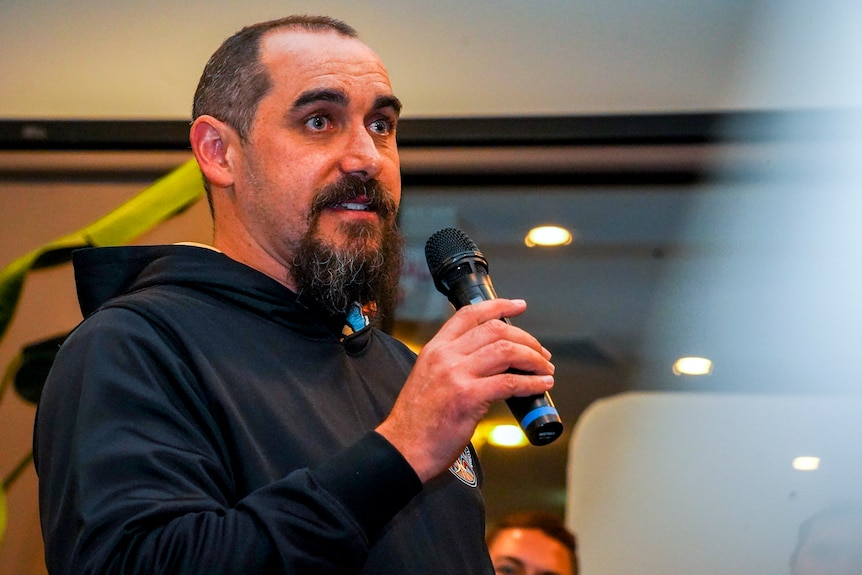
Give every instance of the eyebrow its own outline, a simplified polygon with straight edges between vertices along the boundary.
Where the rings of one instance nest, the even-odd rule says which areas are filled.
[[[386,95],[384,96],[378,96],[375,101],[374,109],[389,108],[393,109],[397,115],[400,115],[402,104],[398,98],[393,95]]]
[[[305,91],[299,95],[293,103],[293,109],[296,110],[315,103],[324,102],[333,103],[342,106],[348,105],[349,101],[347,94],[340,90],[324,88]],[[375,99],[373,109],[392,108],[396,114],[400,114],[402,107],[400,100],[393,95],[381,95]]]
[[[514,566],[519,569],[524,570],[526,566],[524,561],[523,561],[517,557],[506,555],[504,555],[499,558],[510,563]],[[556,571],[552,570],[550,571],[540,571],[541,575],[561,575]],[[495,569],[499,566],[495,565]]]
[[[349,99],[345,93],[339,90],[331,89],[315,89],[304,92],[297,97],[293,104],[293,108],[297,109],[319,102],[329,102],[345,106],[349,103]]]

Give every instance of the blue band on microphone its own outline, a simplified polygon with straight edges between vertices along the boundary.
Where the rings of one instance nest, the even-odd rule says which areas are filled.
[[[545,415],[558,415],[556,408],[552,406],[542,406],[534,409],[527,414],[520,423],[522,429],[526,429],[533,421]]]

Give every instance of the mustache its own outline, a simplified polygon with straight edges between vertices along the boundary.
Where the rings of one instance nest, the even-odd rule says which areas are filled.
[[[310,216],[314,217],[318,215],[326,208],[342,203],[348,202],[357,198],[363,198],[369,209],[377,213],[382,217],[386,218],[394,215],[397,211],[397,205],[392,195],[379,181],[375,179],[364,181],[359,176],[347,175],[339,180],[323,187],[317,191],[312,202]]]

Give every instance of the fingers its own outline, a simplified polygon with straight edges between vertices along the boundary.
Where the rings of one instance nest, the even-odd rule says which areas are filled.
[[[440,341],[454,340],[468,333],[473,337],[484,333],[473,331],[480,326],[489,331],[481,340],[474,340],[470,342],[462,342],[466,351],[470,352],[494,339],[503,335],[500,323],[507,323],[508,318],[515,317],[523,313],[526,308],[526,302],[522,300],[495,299],[481,302],[461,308],[443,325],[434,339]],[[521,329],[520,334],[516,336],[519,342],[539,350],[549,358],[551,354],[542,347],[536,339]],[[501,322],[492,320],[503,320]]]
[[[442,327],[438,335],[444,335],[450,332],[454,335],[460,334],[487,322],[493,319],[502,319],[515,317],[522,314],[526,309],[526,301],[519,299],[494,299],[462,307]]]
[[[454,364],[464,357],[471,356],[467,367],[473,375],[479,377],[501,373],[511,368],[543,375],[553,375],[554,369],[550,362],[551,354],[537,339],[522,329],[500,320],[523,312],[526,306],[524,300],[502,300],[498,299],[464,307],[455,314],[426,346],[423,352],[431,361]]]
[[[515,369],[536,374],[552,375],[554,371],[553,365],[550,361],[551,355],[533,336],[519,328],[500,321],[493,320],[479,326],[458,340],[458,344],[463,342],[462,353],[474,356],[474,365],[478,373],[487,375],[502,372],[508,369]]]
[[[545,375],[519,374],[507,372],[494,376],[489,376],[486,380],[490,389],[496,390],[497,394],[493,401],[504,400],[513,397],[524,397],[541,394],[552,389],[554,382],[554,378],[552,374]]]

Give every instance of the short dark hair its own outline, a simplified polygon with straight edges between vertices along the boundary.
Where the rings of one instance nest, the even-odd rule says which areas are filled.
[[[573,570],[577,574],[578,569],[576,536],[565,525],[561,518],[554,514],[542,511],[522,511],[510,514],[494,524],[492,528],[486,533],[486,541],[489,547],[494,540],[503,530],[519,528],[524,529],[537,529],[549,537],[559,542],[571,552],[573,566]]]
[[[342,21],[324,16],[295,15],[246,26],[225,40],[207,62],[194,95],[192,110],[193,120],[202,115],[210,115],[224,122],[236,130],[241,139],[245,140],[250,130],[259,102],[271,88],[271,78],[260,60],[260,43],[263,36],[276,29],[293,28],[317,32],[334,31],[346,37],[358,38],[356,30]]]

